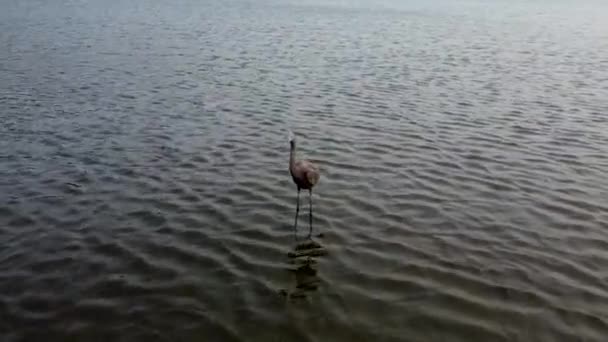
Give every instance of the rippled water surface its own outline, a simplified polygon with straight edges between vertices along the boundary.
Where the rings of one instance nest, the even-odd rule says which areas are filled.
[[[608,332],[608,5],[602,1],[412,1],[356,1],[72,0],[1,1],[0,26],[0,341],[605,341]],[[323,175],[314,195],[316,249],[296,249],[293,232],[296,192],[287,169],[289,128],[299,135],[299,153],[317,162]],[[300,237],[307,232],[307,196],[303,196]]]

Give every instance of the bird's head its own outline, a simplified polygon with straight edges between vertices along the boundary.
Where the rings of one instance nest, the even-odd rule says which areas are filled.
[[[289,131],[289,142],[291,147],[294,147],[295,145],[295,141],[296,139],[294,133],[291,131]]]

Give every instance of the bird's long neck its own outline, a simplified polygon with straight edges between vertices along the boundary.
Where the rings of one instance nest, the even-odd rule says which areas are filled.
[[[293,168],[295,165],[295,161],[296,155],[295,157],[296,152],[295,149],[296,151],[295,141],[291,141],[290,144],[290,154],[289,165],[290,171],[294,169]]]

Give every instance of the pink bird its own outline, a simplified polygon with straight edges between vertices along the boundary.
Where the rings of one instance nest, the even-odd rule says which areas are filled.
[[[294,229],[297,233],[297,225],[299,212],[300,190],[306,188],[309,192],[309,233],[308,237],[310,238],[312,234],[312,223],[313,219],[312,214],[312,188],[318,183],[320,176],[318,167],[308,160],[296,160],[296,143],[295,136],[290,132],[289,142],[290,140],[290,150],[289,169],[293,180],[297,187],[297,204]]]

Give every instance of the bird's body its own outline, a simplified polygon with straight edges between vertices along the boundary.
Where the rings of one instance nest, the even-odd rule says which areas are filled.
[[[298,188],[303,189],[309,190],[313,188],[318,182],[320,177],[318,168],[311,162],[307,160],[296,160],[290,167],[290,172],[294,182]]]
[[[294,229],[297,229],[297,222],[299,211],[299,196],[301,189],[309,190],[309,204],[310,208],[309,219],[310,226],[309,231],[309,238],[312,233],[312,188],[319,182],[320,176],[318,167],[310,161],[306,160],[296,160],[296,147],[295,136],[290,136],[290,150],[289,169],[293,180],[297,187],[297,205]]]

